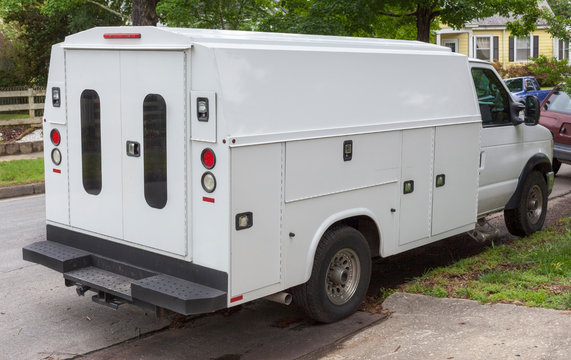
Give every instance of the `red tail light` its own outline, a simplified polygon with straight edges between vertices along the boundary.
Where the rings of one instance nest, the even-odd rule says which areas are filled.
[[[59,131],[56,129],[52,129],[50,133],[50,138],[53,144],[57,146],[59,145],[61,141],[61,137]]]
[[[215,165],[216,161],[216,158],[214,153],[211,149],[207,148],[202,151],[201,158],[202,163],[204,167],[208,169],[212,169]]]

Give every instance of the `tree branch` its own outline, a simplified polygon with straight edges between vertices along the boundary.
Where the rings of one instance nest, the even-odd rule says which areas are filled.
[[[86,0],[86,2],[93,4],[109,12],[118,16],[123,19],[123,20],[128,21],[130,20],[129,16],[127,16],[100,3],[94,0]]]
[[[414,12],[406,14],[397,14],[390,12],[380,12],[379,15],[383,15],[393,17],[400,17],[411,16],[415,16],[417,15],[417,11]]]

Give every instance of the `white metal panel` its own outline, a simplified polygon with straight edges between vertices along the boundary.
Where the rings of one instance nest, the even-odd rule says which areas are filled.
[[[256,135],[281,134],[282,139],[291,139],[302,131],[348,128],[380,124],[394,128],[407,128],[411,122],[416,122],[415,127],[425,126],[422,122],[456,123],[479,113],[466,58],[446,52],[404,51],[400,52],[387,50],[363,51],[353,49],[309,48],[235,48],[229,46],[225,48],[214,48],[218,70],[213,76],[218,76],[220,83],[217,91],[218,113],[224,113],[224,123],[219,122],[219,132],[238,138]],[[416,79],[413,86],[401,79]]]
[[[282,189],[282,144],[264,145],[232,149],[231,182],[232,195],[231,216],[232,229],[231,260],[231,295],[233,296],[248,292],[280,282],[281,256],[280,248]],[[235,215],[244,212],[253,212],[253,227],[246,229],[235,231]]]
[[[215,92],[203,91],[191,91],[191,101],[190,105],[191,113],[191,140],[210,142],[216,142],[216,121],[217,117],[216,112],[216,96]],[[208,99],[209,111],[209,116],[208,121],[199,121],[197,115],[197,98],[204,98]]]
[[[149,51],[121,51],[121,95],[122,147],[121,154],[115,154],[123,159],[123,203],[124,239],[133,242],[180,255],[186,255],[187,249],[186,220],[186,126],[187,122],[186,101],[185,54],[181,52]],[[165,207],[161,209],[151,208],[144,197],[144,163],[145,157],[143,135],[143,104],[145,97],[150,94],[158,94],[164,98],[166,105],[166,115],[167,133],[166,137],[167,155],[167,201]],[[138,141],[141,146],[141,157],[128,157],[125,150],[127,141]]]
[[[62,224],[69,224],[69,197],[68,174],[68,148],[67,144],[68,136],[67,129],[65,126],[53,124],[44,124],[43,130],[44,134],[44,162],[45,184],[46,219],[52,221]],[[51,159],[51,153],[56,147],[50,140],[50,133],[52,129],[57,129],[60,133],[62,139],[61,144],[57,146],[62,155],[62,161],[59,166],[54,164]]]
[[[122,180],[121,155],[123,151],[121,140],[120,99],[117,91],[120,87],[120,72],[119,53],[111,51],[72,51],[66,50],[66,80],[67,86],[69,155],[70,222],[72,226],[118,238],[123,238],[122,205]],[[87,193],[83,187],[82,170],[81,120],[80,101],[81,93],[86,89],[94,90],[99,94],[101,115],[102,187],[100,194],[94,195]]]
[[[286,143],[286,188],[285,195],[288,202],[378,185],[398,180],[400,176],[400,156],[401,136],[400,132],[381,133],[291,142]],[[346,140],[352,140],[353,153],[351,161],[344,161],[343,154],[343,147]]]
[[[403,245],[430,236],[432,203],[432,177],[434,153],[434,128],[425,128],[427,129],[406,130],[402,132],[401,177],[401,186],[400,190],[401,196],[399,214],[399,245]],[[404,194],[403,184],[407,181],[414,181],[414,188],[412,193]]]
[[[398,242],[397,214],[390,212],[391,208],[398,208],[399,201],[398,190],[399,186],[398,179],[391,183],[372,187],[289,203],[285,204],[282,236],[284,280],[286,288],[300,284],[308,280],[310,276],[316,248],[324,232],[337,221],[356,216],[368,216],[378,225],[381,241],[381,253],[386,246],[391,250],[395,248]],[[290,232],[295,234],[294,238],[289,236]]]
[[[433,186],[433,205],[432,236],[460,227],[475,223],[477,211],[478,177],[478,168],[480,148],[480,136],[481,124],[473,124],[436,127],[435,140]],[[441,174],[445,175],[445,186],[436,187],[436,177]]]

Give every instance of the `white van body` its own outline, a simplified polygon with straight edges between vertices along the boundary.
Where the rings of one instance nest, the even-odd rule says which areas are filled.
[[[267,296],[307,283],[311,279],[319,243],[332,227],[353,227],[366,239],[372,256],[389,256],[474,229],[477,219],[504,208],[517,193],[528,167],[540,171],[549,187],[552,155],[551,134],[540,126],[515,125],[484,127],[471,71],[474,67],[494,71],[490,65],[451,52],[446,48],[418,42],[371,39],[149,27],[96,28],[66,37],[64,42],[53,46],[44,119],[47,240],[24,248],[24,258],[63,272],[68,285],[78,285],[78,294],[90,289],[98,293],[93,299],[112,306],[121,301],[170,309],[185,314],[207,312]],[[62,155],[59,165],[50,160],[55,149]],[[50,134],[55,128],[62,141],[56,145]]]

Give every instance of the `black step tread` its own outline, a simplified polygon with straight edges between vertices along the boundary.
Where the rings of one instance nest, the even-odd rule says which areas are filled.
[[[223,308],[226,306],[226,292],[196,283],[182,279],[163,274],[159,274],[150,277],[134,281],[132,284],[132,294],[134,298],[153,303],[165,308],[184,314],[196,314]]]
[[[99,268],[90,266],[88,267],[64,273],[64,278],[83,285],[90,286],[92,289],[104,291],[111,294],[127,300],[132,301],[131,290],[131,283],[136,280],[134,279]]]
[[[23,259],[29,261],[43,265],[60,272],[65,272],[91,265],[91,256],[88,252],[58,243],[51,241],[41,241],[29,245],[23,248]]]

